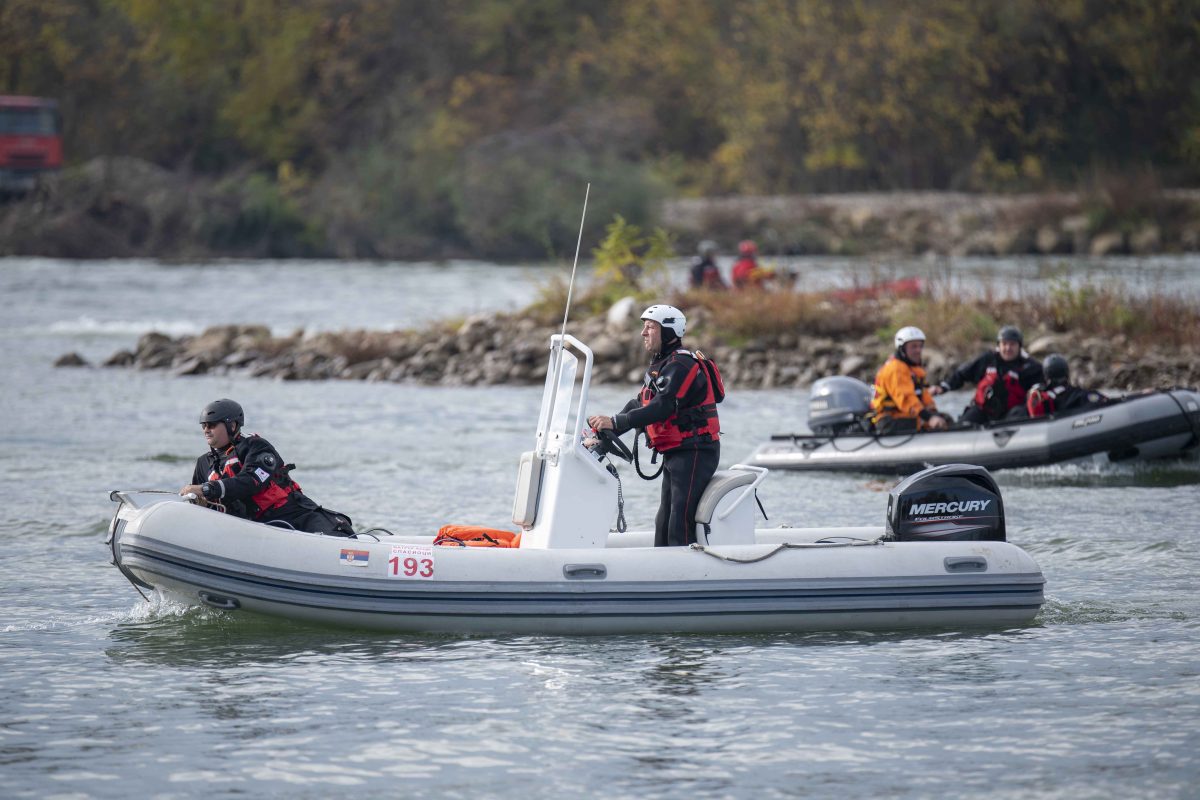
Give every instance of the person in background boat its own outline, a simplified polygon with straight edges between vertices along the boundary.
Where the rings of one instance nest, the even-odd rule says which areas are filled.
[[[713,241],[705,240],[698,245],[698,254],[692,261],[690,281],[692,289],[723,290],[727,288],[715,260],[717,247]]]
[[[1063,415],[1085,411],[1111,402],[1109,398],[1097,391],[1085,389],[1069,384],[1069,366],[1066,358],[1059,354],[1051,354],[1042,365],[1044,380],[1030,388],[1026,402],[1026,410],[1029,416],[1034,418],[1052,415]]]
[[[724,387],[715,364],[698,352],[694,353],[684,348],[682,338],[686,329],[684,313],[673,306],[657,304],[649,307],[640,317],[644,322],[641,333],[644,348],[651,358],[640,393],[613,416],[596,415],[589,417],[588,424],[597,431],[608,429],[619,435],[636,428],[645,430],[652,446],[663,459],[661,498],[655,524],[655,546],[682,546],[695,542],[695,514],[701,495],[715,472],[720,458],[719,425],[717,405],[724,397]]]
[[[948,429],[950,420],[938,411],[926,381],[926,372],[922,363],[922,357],[926,336],[918,327],[908,326],[900,329],[894,337],[895,351],[876,374],[873,389],[871,421],[877,433],[885,434]]]
[[[947,378],[931,388],[932,395],[957,389],[968,383],[975,383],[976,390],[972,403],[967,406],[959,420],[960,425],[981,425],[1010,416],[1020,416],[1024,408],[1028,390],[1042,379],[1042,365],[1023,350],[1023,335],[1016,326],[1006,325],[998,331],[996,349],[982,354],[975,359],[962,365]]]
[[[731,275],[733,287],[740,290],[765,288],[766,284],[774,280],[776,276],[773,271],[760,267],[757,262],[758,249],[756,243],[750,240],[744,240],[738,244],[739,257],[733,267]]]
[[[179,495],[195,494],[199,505],[219,504],[234,516],[266,523],[283,523],[297,530],[336,536],[354,536],[350,518],[321,507],[302,493],[301,488],[287,475],[294,465],[287,465],[272,445],[257,434],[243,435],[244,415],[242,407],[233,400],[221,399],[208,404],[200,414],[200,424],[210,449],[208,453],[198,458],[191,483],[180,489]]]

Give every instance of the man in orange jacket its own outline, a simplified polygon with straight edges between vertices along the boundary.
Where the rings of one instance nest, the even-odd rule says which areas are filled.
[[[926,335],[918,328],[909,326],[900,329],[894,339],[896,350],[879,370],[875,378],[872,402],[872,421],[877,432],[883,434],[947,429],[950,419],[937,411],[936,405],[926,383],[926,373],[921,361]]]

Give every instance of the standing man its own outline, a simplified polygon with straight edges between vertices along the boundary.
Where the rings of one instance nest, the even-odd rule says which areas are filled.
[[[939,413],[926,381],[926,372],[921,362],[926,336],[918,327],[908,326],[897,331],[894,340],[896,350],[879,370],[875,378],[871,403],[873,428],[880,434],[905,433],[926,430],[945,430],[948,426],[947,418]]]
[[[351,520],[344,515],[324,509],[306,496],[288,474],[293,465],[287,465],[268,441],[255,434],[243,437],[244,413],[240,404],[228,399],[221,399],[208,404],[200,414],[200,424],[210,449],[208,453],[198,458],[191,484],[180,489],[179,495],[195,494],[200,505],[219,504],[234,516],[265,523],[281,522],[296,530],[343,537],[354,535]]]
[[[596,415],[589,418],[589,425],[597,431],[611,429],[618,435],[635,428],[644,429],[652,447],[663,457],[663,480],[660,503],[655,524],[655,546],[684,546],[695,542],[695,514],[701,495],[715,472],[720,458],[719,421],[716,405],[724,398],[724,387],[715,364],[702,355],[683,348],[682,340],[686,327],[685,314],[673,306],[657,304],[649,307],[640,317],[644,322],[641,334],[644,348],[651,359],[640,393],[613,416]]]
[[[959,421],[973,425],[981,425],[1004,418],[1014,409],[1024,409],[1028,390],[1042,379],[1042,365],[1023,351],[1023,336],[1016,326],[1006,325],[999,329],[996,350],[985,352],[972,361],[962,365],[938,385],[930,388],[933,395],[957,389],[967,383],[976,383],[976,391],[972,402],[964,411]]]

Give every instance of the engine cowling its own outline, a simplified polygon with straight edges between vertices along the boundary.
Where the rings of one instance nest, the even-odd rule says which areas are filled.
[[[888,501],[886,526],[888,537],[900,541],[953,541],[972,540],[1007,541],[1003,505],[998,485],[987,470],[979,466],[963,464],[950,464],[927,469],[906,478],[891,490]]]
[[[808,426],[813,433],[820,435],[833,435],[849,432],[860,432],[864,430],[862,422],[869,412],[873,388],[862,382],[849,376],[832,376],[813,382],[810,393],[808,415]]]

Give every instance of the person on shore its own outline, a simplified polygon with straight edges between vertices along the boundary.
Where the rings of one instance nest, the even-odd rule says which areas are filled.
[[[1069,366],[1065,357],[1057,353],[1049,356],[1043,364],[1043,381],[1033,386],[1029,391],[1026,402],[1026,410],[1029,416],[1034,418],[1052,415],[1063,415],[1085,411],[1111,402],[1109,398],[1097,391],[1084,389],[1069,383]]]
[[[700,243],[698,247],[698,255],[693,259],[690,277],[691,289],[723,290],[727,288],[715,260],[717,249],[716,244],[708,239]]]
[[[933,395],[958,389],[968,382],[976,385],[975,395],[959,419],[959,424],[976,426],[1002,419],[1009,415],[1020,416],[1023,412],[1028,390],[1042,379],[1042,365],[1023,350],[1023,337],[1019,329],[1010,324],[999,329],[996,350],[985,352],[973,360],[962,365],[948,377],[930,390]]]
[[[720,458],[719,423],[717,405],[724,397],[724,388],[717,366],[702,354],[684,349],[682,340],[686,327],[686,319],[682,311],[672,306],[657,303],[646,309],[641,318],[644,322],[641,333],[644,348],[651,359],[639,394],[612,416],[597,415],[589,417],[588,424],[597,431],[612,430],[617,436],[634,428],[644,429],[652,447],[663,459],[661,497],[655,523],[655,546],[683,546],[695,542],[695,514],[701,495],[715,472]]]
[[[739,290],[763,289],[775,276],[772,271],[759,266],[757,260],[758,249],[756,243],[750,240],[744,240],[738,244],[739,257],[733,267],[731,275],[733,287]]]
[[[871,421],[877,434],[885,434],[943,430],[949,428],[949,419],[938,411],[926,381],[926,372],[922,362],[925,334],[918,327],[908,326],[897,331],[894,338],[895,350],[876,374],[873,389]]]
[[[253,521],[278,524],[301,531],[346,537],[355,535],[351,520],[344,515],[324,509],[302,493],[301,487],[287,475],[294,465],[287,465],[272,445],[257,434],[243,435],[244,415],[242,407],[233,400],[221,399],[208,404],[200,414],[200,423],[210,451],[198,458],[191,483],[180,489],[179,495],[195,494],[199,505],[215,504],[224,507],[226,513]]]

